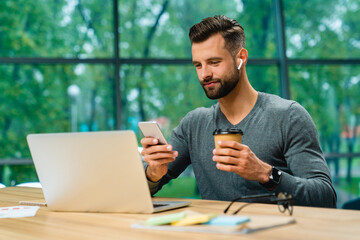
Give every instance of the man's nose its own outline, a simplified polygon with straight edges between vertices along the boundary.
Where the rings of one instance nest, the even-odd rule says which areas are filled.
[[[212,78],[212,73],[210,69],[206,66],[203,66],[201,70],[201,79],[205,79],[204,80]]]

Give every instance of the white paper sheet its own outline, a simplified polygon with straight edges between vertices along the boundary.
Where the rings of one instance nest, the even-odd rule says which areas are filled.
[[[0,218],[15,218],[30,217],[35,216],[37,212],[40,207],[38,206],[13,206],[9,207],[1,207],[0,210]]]

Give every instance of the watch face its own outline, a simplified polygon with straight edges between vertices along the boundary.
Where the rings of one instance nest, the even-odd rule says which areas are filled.
[[[274,166],[271,171],[271,173],[269,177],[269,181],[263,184],[260,184],[269,190],[273,190],[280,182],[282,172],[276,168]]]
[[[282,172],[279,170],[273,167],[270,178],[272,180],[277,184],[279,184]]]

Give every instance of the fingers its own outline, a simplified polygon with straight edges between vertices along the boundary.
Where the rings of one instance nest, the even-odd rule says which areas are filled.
[[[144,154],[152,154],[161,152],[166,153],[172,152],[172,146],[170,145],[150,145],[148,146],[143,148],[142,154],[144,157]]]
[[[141,139],[141,143],[144,148],[146,148],[153,145],[157,145],[158,143],[158,139],[150,137],[145,137]]]
[[[262,166],[266,164],[258,158],[250,149],[248,146],[238,143],[234,141],[223,141],[219,144],[222,148],[213,149],[213,161],[215,161],[217,169],[228,172],[233,172],[239,175],[248,180],[261,181],[270,175],[266,172],[266,168]]]
[[[158,152],[150,154],[143,154],[144,158],[145,163],[146,162],[153,167],[154,167],[168,163],[174,161],[177,156],[178,156],[178,152],[176,151],[172,152]]]
[[[153,157],[157,159],[164,158],[169,158],[173,157],[174,153],[172,150],[172,146],[170,145],[164,145],[158,144],[158,139],[150,137],[146,137],[141,139],[141,143],[143,147],[143,149],[141,153],[141,155],[145,157],[148,155],[153,155]]]
[[[158,144],[158,139],[153,138],[149,137],[146,137],[140,140],[143,147],[141,154],[143,156],[144,160],[148,165],[146,172],[147,177],[152,181],[156,182],[162,178],[166,174],[168,170],[168,163],[174,161],[178,155],[178,151],[172,151],[173,149],[171,145],[162,145]]]
[[[214,156],[227,156],[236,157],[234,158],[240,157],[241,151],[230,148],[220,148],[222,149],[217,148],[219,149],[214,149],[213,152]]]
[[[228,165],[232,165],[240,167],[241,169],[245,169],[249,167],[251,167],[251,160],[250,162],[248,158],[244,158],[240,156],[244,154],[239,154],[239,156],[238,158],[230,156],[224,156],[214,155],[213,157],[213,161],[217,162],[219,164]]]
[[[226,164],[218,163],[216,165],[217,169],[224,171],[231,172],[239,172],[240,168],[239,166]]]
[[[217,148],[213,150],[214,157],[219,156],[226,156],[235,158],[239,158],[248,159],[252,153],[249,147],[245,145],[239,143],[235,141],[219,141],[219,146],[222,148]],[[219,160],[225,158],[216,158]],[[231,159],[227,160],[231,162]]]
[[[154,138],[147,137],[140,140],[143,147],[141,154],[144,158],[144,161],[148,163],[149,165],[153,166],[157,166],[165,164],[174,161],[177,156],[178,156],[178,152],[176,151],[172,151],[172,146],[170,145],[158,145],[158,140]]]
[[[230,169],[235,170],[228,165],[231,165],[236,166],[240,168],[241,169],[245,169],[250,166],[249,165],[251,162],[252,153],[248,146],[239,143],[234,141],[220,141],[219,144],[222,147],[213,150],[213,161],[216,161],[218,169],[224,170],[227,171],[231,171]]]
[[[218,145],[222,148],[230,148],[240,150],[249,150],[249,147],[238,142],[234,141],[231,141],[225,140],[223,141],[218,141]]]
[[[233,157],[225,156],[218,156],[214,155],[213,157],[213,161],[217,162],[218,163],[229,165],[238,165],[238,159]]]

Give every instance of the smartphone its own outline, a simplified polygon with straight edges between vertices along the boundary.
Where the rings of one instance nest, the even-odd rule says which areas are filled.
[[[150,121],[145,121],[143,122],[139,122],[138,125],[142,133],[145,137],[153,137],[158,139],[159,140],[159,144],[163,144],[164,145],[168,144],[159,126],[156,122]]]

